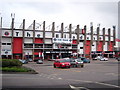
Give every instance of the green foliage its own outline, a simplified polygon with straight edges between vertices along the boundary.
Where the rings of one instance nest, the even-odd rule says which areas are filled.
[[[9,67],[18,66],[22,66],[22,64],[19,60],[15,59],[2,59],[1,61],[0,59],[0,64],[2,61],[2,67]]]
[[[0,67],[0,71],[7,72],[35,72],[35,70],[25,67],[23,67],[21,62],[19,60],[15,59],[0,59],[0,66],[3,66],[1,67]]]
[[[28,68],[22,67],[4,67],[0,68],[0,70],[1,70],[5,72],[29,72],[33,71],[33,72],[35,71]]]

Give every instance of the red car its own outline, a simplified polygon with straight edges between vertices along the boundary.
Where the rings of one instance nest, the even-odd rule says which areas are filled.
[[[56,61],[55,59],[53,66],[54,64],[54,68],[58,67],[62,68],[65,67],[70,68],[71,65],[70,62],[64,59],[57,59]]]

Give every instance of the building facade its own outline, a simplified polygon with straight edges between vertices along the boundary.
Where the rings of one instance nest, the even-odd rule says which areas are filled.
[[[80,27],[78,24],[74,29],[71,23],[69,25],[66,30],[64,27],[64,23],[61,23],[60,27],[57,31],[55,27],[55,22],[52,23],[50,28],[48,29],[50,30],[46,30],[46,27],[45,20],[42,24],[42,29],[36,29],[36,21],[34,20],[32,25],[30,26],[33,28],[29,29],[25,29],[25,19],[23,20],[22,27],[21,29],[15,29],[14,26],[14,18],[12,18],[11,28],[1,28],[1,57],[4,58],[25,59],[32,58],[33,60],[38,58],[49,59],[61,58],[68,57],[72,55],[82,56],[89,57],[95,57],[98,55],[103,55],[106,57],[112,57],[114,54],[114,49],[116,36],[115,31],[115,26],[111,29],[112,28],[106,29],[104,28],[102,29],[101,30],[99,25],[95,31],[92,24],[91,24],[89,32],[88,32],[86,24],[81,30]]]

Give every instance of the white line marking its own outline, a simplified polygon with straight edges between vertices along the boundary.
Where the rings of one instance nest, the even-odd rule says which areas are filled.
[[[120,86],[110,84],[97,82],[93,82],[95,83],[104,85],[108,86],[117,87],[115,88],[120,88]]]
[[[104,75],[108,75],[117,76],[119,75],[115,73],[107,73]]]
[[[63,78],[59,78],[57,79],[61,79]]]
[[[106,83],[102,83],[98,82],[88,81],[80,80],[68,79],[69,80],[82,82],[90,83],[94,83],[104,85],[113,87],[120,88],[120,86],[115,85]]]
[[[83,87],[77,87],[70,85],[69,84],[70,88],[71,88],[75,90],[85,89],[86,90],[90,90],[90,89]]]

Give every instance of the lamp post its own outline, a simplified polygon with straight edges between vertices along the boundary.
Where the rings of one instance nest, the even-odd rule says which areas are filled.
[[[2,49],[1,47],[2,43],[1,45],[2,41],[1,43],[2,39],[2,18],[1,16],[0,24],[0,60],[2,58],[1,53]],[[0,14],[1,15],[1,12]]]
[[[12,52],[12,60],[13,58],[13,33],[14,25],[15,13],[11,13],[12,23],[11,24],[12,36],[11,42]]]

